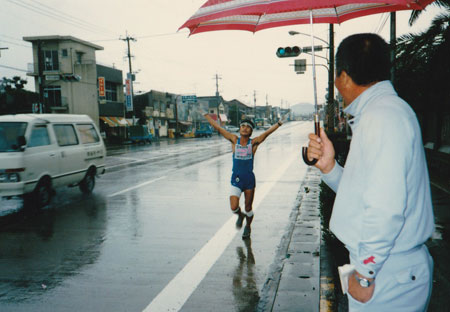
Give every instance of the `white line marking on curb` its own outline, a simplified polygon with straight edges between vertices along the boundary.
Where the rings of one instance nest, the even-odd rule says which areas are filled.
[[[185,266],[166,286],[152,301],[142,312],[179,311],[204,278],[208,272],[224,251],[236,235],[235,222],[233,215]],[[288,168],[293,161],[300,158],[297,153],[292,153],[293,155],[288,161],[284,162],[280,169],[275,172],[268,182],[264,183],[255,194],[255,198],[253,206],[253,211],[257,208],[264,198]]]

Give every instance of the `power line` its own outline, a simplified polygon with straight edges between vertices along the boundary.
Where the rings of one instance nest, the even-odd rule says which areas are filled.
[[[25,70],[9,66],[4,65],[0,65],[0,67],[1,67],[5,68],[19,71],[23,72],[27,72],[29,71]]]
[[[167,36],[185,34],[187,34],[187,32],[174,32],[170,33],[158,34],[150,35],[146,35],[137,37],[135,38],[142,39],[151,38]]]
[[[72,15],[68,14],[64,12],[54,8],[46,5],[39,1],[35,0],[29,0],[36,3],[40,6],[46,7],[47,8],[51,11],[54,11],[59,13],[75,21],[90,27],[94,27],[101,31],[106,33],[113,34],[110,30],[83,20]]]
[[[91,28],[80,23],[67,20],[63,17],[57,14],[39,7],[33,5],[28,3],[19,2],[15,2],[18,0],[7,0],[11,3],[24,8],[33,12],[34,13],[46,16],[72,26],[95,33],[102,33],[101,31],[97,31],[92,29]]]
[[[386,13],[383,13],[382,20],[381,20],[377,30],[376,29],[375,33],[379,34],[382,30],[384,27],[386,23],[389,18],[390,15]]]
[[[32,47],[30,46],[28,46],[19,44],[5,40],[0,40],[0,42],[3,42],[18,46],[28,48],[28,49]]]

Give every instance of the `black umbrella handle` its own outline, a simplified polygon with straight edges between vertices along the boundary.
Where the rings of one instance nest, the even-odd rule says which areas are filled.
[[[302,147],[302,156],[305,163],[310,166],[314,165],[317,163],[318,159],[313,159],[311,162],[308,158],[307,155],[307,147]],[[319,136],[320,138],[320,123],[318,114],[314,114],[314,124],[315,134]]]

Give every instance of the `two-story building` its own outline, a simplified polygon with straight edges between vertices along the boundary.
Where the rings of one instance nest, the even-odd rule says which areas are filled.
[[[138,119],[145,119],[148,126],[156,137],[169,135],[169,129],[174,132],[176,127],[175,110],[175,103],[173,94],[152,90],[150,91],[133,97],[134,111]]]
[[[51,36],[43,36],[23,37],[23,40],[32,43],[33,55],[33,61],[27,74],[35,78],[35,87],[39,94],[43,112],[52,113],[85,114],[89,115],[95,122],[99,123],[99,112],[97,82],[97,69],[95,52],[99,50],[103,50],[103,47],[71,36],[64,36],[55,35]]]
[[[97,64],[97,75],[98,101],[100,124],[100,129],[109,143],[118,143],[128,139],[128,126],[133,124],[125,118],[125,100],[123,84],[123,78],[122,71],[118,69]]]

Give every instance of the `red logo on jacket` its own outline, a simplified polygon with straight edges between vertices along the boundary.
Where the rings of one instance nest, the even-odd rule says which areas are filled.
[[[371,263],[375,264],[375,260],[374,262],[375,257],[374,256],[370,256],[370,257],[364,260],[363,263],[366,265],[370,263]]]

